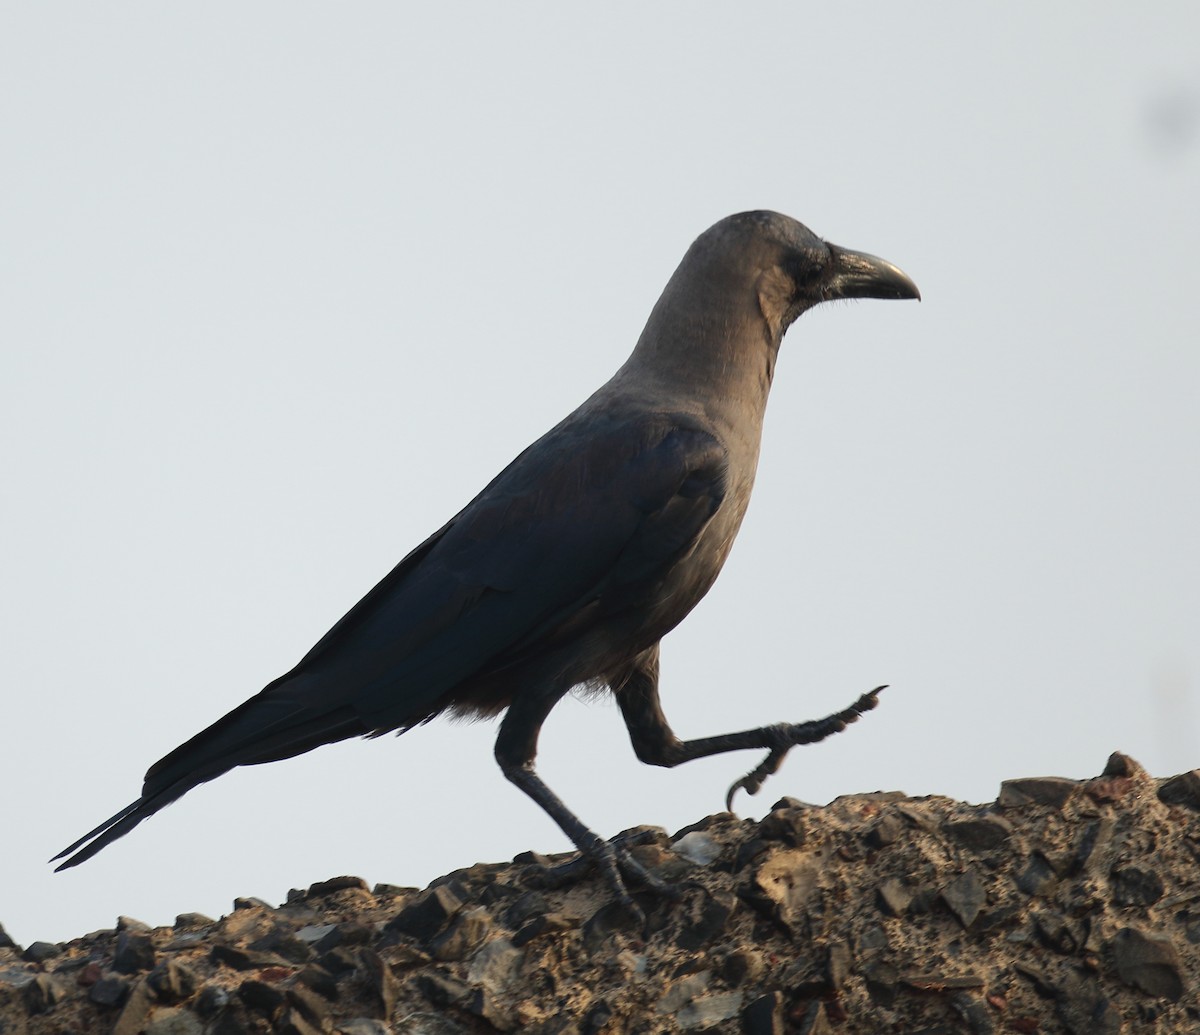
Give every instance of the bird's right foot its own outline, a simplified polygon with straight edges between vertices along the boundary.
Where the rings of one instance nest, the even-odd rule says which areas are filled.
[[[814,743],[840,732],[866,712],[877,707],[879,694],[888,687],[881,685],[863,694],[849,707],[822,719],[793,724],[780,724],[762,729],[770,751],[761,764],[731,785],[727,793],[725,803],[727,811],[732,811],[732,800],[740,788],[750,795],[756,794],[767,778],[776,772],[790,749],[795,746]]]
[[[621,834],[608,841],[598,838],[574,858],[552,866],[541,866],[539,876],[548,886],[560,887],[577,880],[589,872],[598,870],[614,894],[617,903],[632,914],[640,926],[644,927],[646,918],[643,910],[634,900],[629,891],[629,884],[644,888],[662,897],[675,900],[683,896],[682,888],[659,877],[649,870],[632,855],[631,849],[654,840],[655,832],[648,830],[640,830],[627,834]]]

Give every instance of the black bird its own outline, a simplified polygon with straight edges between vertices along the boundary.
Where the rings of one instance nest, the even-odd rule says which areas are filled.
[[[472,502],[400,562],[287,673],[153,765],[147,773],[140,798],[60,853],[61,869],[77,865],[189,790],[234,768],[279,760],[346,738],[407,730],[442,713],[503,717],[494,751],[504,775],[542,807],[627,902],[621,874],[648,879],[621,844],[604,841],[584,825],[535,773],[534,762],[540,728],[552,708],[573,686],[607,687],[617,698],[637,756],[648,764],[667,766],[734,749],[767,748],[765,762],[730,788],[754,792],[791,746],[827,737],[876,703],[875,690],[828,719],[681,742],[667,724],[658,697],[659,640],[685,617],[714,583],[743,519],[755,475],[765,406],[783,333],[806,309],[833,298],[919,299],[915,283],[889,262],[827,243],[787,216],[758,210],[725,218],[696,239],[661,295],[630,358],[601,389],[509,464]]]

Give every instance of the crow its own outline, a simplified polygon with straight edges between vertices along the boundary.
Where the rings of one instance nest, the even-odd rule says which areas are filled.
[[[793,218],[755,210],[724,218],[695,240],[661,294],[630,357],[604,386],[512,461],[464,508],[398,564],[288,672],[150,767],[139,798],[59,854],[60,870],[79,864],[193,788],[236,767],[278,761],[342,739],[406,731],[443,713],[486,718],[503,713],[494,753],[504,775],[543,808],[627,903],[626,878],[653,883],[621,841],[606,842],[582,823],[539,777],[534,766],[539,732],[552,707],[574,687],[605,688],[616,697],[639,760],[664,767],[731,750],[766,749],[765,761],[729,789],[754,793],[792,746],[828,737],[875,705],[879,687],[829,718],[689,741],[678,740],[665,719],[658,694],[660,640],[686,616],[714,584],[742,522],[755,478],[765,407],[783,334],[806,309],[833,298],[920,299],[917,287],[899,268],[881,259],[827,243]]]

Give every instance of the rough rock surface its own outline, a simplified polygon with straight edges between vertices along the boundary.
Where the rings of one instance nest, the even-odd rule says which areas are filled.
[[[151,930],[133,920],[60,945],[37,943],[24,950],[0,934],[0,1032],[33,1035],[64,1032],[166,1035],[459,1033],[524,1032],[569,1035],[696,1032],[779,1033],[1037,1033],[1200,1032],[1200,794],[1200,772],[1156,781],[1125,756],[1114,754],[1101,777],[1083,781],[1043,778],[1007,781],[990,806],[880,792],[842,797],[821,808],[784,799],[761,823],[719,813],[673,836],[650,828],[624,834],[640,862],[679,890],[678,898],[637,891],[644,919],[621,907],[596,877],[548,873],[537,855],[455,871],[421,891],[340,876],[291,894],[280,907],[244,898],[220,921],[186,912],[171,926]]]

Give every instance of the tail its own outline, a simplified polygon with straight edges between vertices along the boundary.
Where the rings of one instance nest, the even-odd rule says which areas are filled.
[[[350,707],[342,707],[324,711],[309,707],[278,685],[279,680],[155,763],[147,772],[141,797],[53,857],[51,862],[63,859],[56,872],[79,865],[199,784],[209,781],[238,766],[258,764],[290,757],[324,744],[374,732]]]
[[[190,789],[191,785],[180,788],[176,793],[169,795],[164,794],[148,798],[144,796],[135,801],[53,857],[51,863],[68,856],[54,871],[58,872],[76,866],[90,858],[107,845],[131,830],[143,820],[154,814]]]

